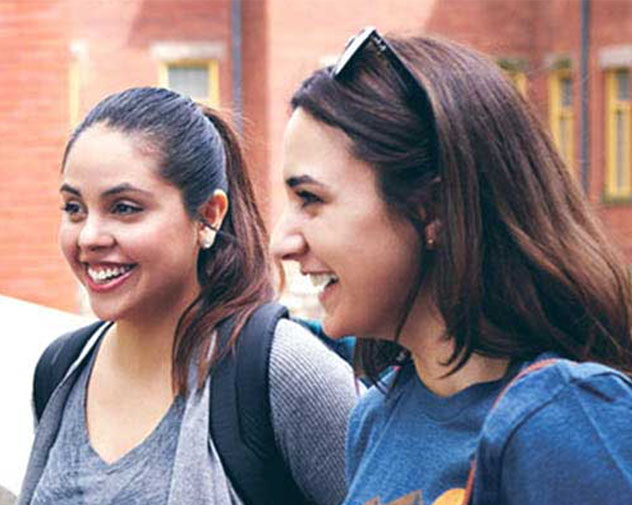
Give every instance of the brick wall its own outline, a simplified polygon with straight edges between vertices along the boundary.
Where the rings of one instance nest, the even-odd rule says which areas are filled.
[[[232,106],[232,88],[230,0],[127,0],[123,2],[112,2],[100,0],[69,0],[72,14],[71,38],[79,48],[81,75],[80,109],[83,114],[104,96],[127,87],[158,84],[160,60],[152,53],[152,48],[159,43],[212,43],[218,45],[220,53],[220,97],[222,106],[228,107]]]
[[[57,193],[60,155],[68,129],[67,48],[68,12],[65,0],[0,3],[0,55],[0,165],[2,183],[0,187],[0,293],[70,310],[74,304],[75,285],[56,247],[56,236],[59,202]]]
[[[209,43],[219,47],[220,99],[222,107],[232,108],[232,73],[230,0],[127,0],[123,3],[101,0],[20,0],[0,3],[0,66],[0,158],[2,165],[0,259],[0,293],[67,310],[77,310],[79,306],[79,290],[58,250],[56,235],[59,212],[58,184],[60,159],[70,127],[69,90],[69,74],[71,61],[78,63],[79,118],[105,95],[133,86],[158,84],[160,62],[151,51],[155,43]]]
[[[258,200],[264,215],[269,217],[271,204],[270,193],[271,189],[268,174],[270,160],[269,143],[269,121],[270,107],[268,97],[269,68],[268,27],[267,2],[255,0],[242,0],[242,62],[243,74],[242,78],[243,122],[243,130],[242,135],[245,152],[248,159]]]
[[[610,204],[603,203],[605,167],[606,162],[604,70],[599,63],[599,52],[604,49],[625,45],[632,46],[632,3],[624,0],[610,0],[601,2],[591,2],[591,18],[590,89],[591,97],[590,126],[591,143],[590,162],[591,178],[590,199],[598,207],[600,216],[605,225],[606,230],[622,249],[629,264],[632,264],[632,203]]]

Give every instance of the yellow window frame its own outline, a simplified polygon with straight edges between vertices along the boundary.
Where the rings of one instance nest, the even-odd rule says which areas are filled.
[[[615,198],[628,197],[632,196],[632,191],[630,163],[630,147],[631,125],[630,116],[631,108],[630,99],[624,100],[619,99],[617,95],[617,73],[623,70],[629,72],[627,68],[610,69],[606,74],[606,97],[607,105],[606,110],[607,156],[606,196]],[[622,181],[618,181],[617,164],[617,146],[619,139],[617,135],[617,117],[621,113],[623,117],[623,137],[624,147],[622,152],[624,172]]]
[[[169,81],[168,77],[169,69],[175,67],[206,66],[208,74],[208,85],[207,96],[203,97],[190,97],[195,101],[211,107],[216,108],[220,106],[219,75],[219,64],[217,60],[200,60],[196,59],[192,60],[186,60],[168,61],[162,62],[159,68],[159,85],[169,89]]]
[[[525,72],[519,71],[510,71],[509,75],[519,93],[526,97],[527,93],[527,78]]]
[[[571,79],[572,86],[572,72],[568,69],[552,72],[549,82],[549,99],[550,127],[553,139],[562,157],[568,166],[572,168],[574,155],[574,125],[573,104],[563,106],[561,93],[562,89],[562,82],[566,79]],[[563,145],[561,122],[566,121],[569,128],[569,134],[566,140],[566,144]]]

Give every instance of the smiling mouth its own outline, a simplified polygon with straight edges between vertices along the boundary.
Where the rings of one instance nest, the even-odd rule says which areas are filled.
[[[124,275],[133,269],[137,265],[133,264],[125,265],[106,267],[98,267],[98,268],[87,266],[86,271],[91,281],[98,285],[106,284]]]
[[[319,292],[323,291],[328,287],[338,282],[339,281],[338,277],[334,274],[330,273],[322,273],[320,274],[308,274],[310,278],[312,285],[317,288]]]

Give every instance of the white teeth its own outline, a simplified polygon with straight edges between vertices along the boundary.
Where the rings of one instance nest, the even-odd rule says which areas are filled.
[[[319,289],[323,289],[329,285],[330,283],[338,281],[338,277],[333,274],[326,273],[322,274],[309,274],[312,285]]]
[[[105,282],[111,280],[112,278],[119,277],[133,268],[130,264],[125,266],[111,268],[111,267],[99,269],[90,267],[88,267],[87,271],[92,280],[96,282]]]

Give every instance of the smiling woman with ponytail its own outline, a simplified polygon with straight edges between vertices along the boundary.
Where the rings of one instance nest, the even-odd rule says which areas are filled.
[[[264,503],[263,498],[246,499],[216,448],[222,442],[209,434],[209,419],[220,406],[210,393],[214,370],[225,358],[255,341],[240,339],[243,328],[260,307],[273,299],[272,268],[267,252],[267,236],[238,142],[229,125],[215,112],[171,91],[157,88],[135,88],[107,97],[94,108],[72,134],[63,157],[60,188],[63,214],[60,227],[61,248],[76,277],[85,286],[93,311],[102,322],[78,331],[87,337],[38,413],[42,389],[35,388],[35,404],[39,422],[19,505],[146,503],[182,505]],[[256,446],[280,454],[283,474],[289,476],[302,501],[325,505],[336,505],[344,498],[344,436],[348,415],[357,395],[351,368],[300,326],[283,318],[273,327],[269,355],[257,356],[256,362],[265,366],[263,379],[269,392],[271,440],[254,441]],[[38,371],[52,352],[51,370],[73,340],[63,336],[41,357]],[[251,420],[237,418],[240,428]],[[219,342],[223,330],[229,338]]]

